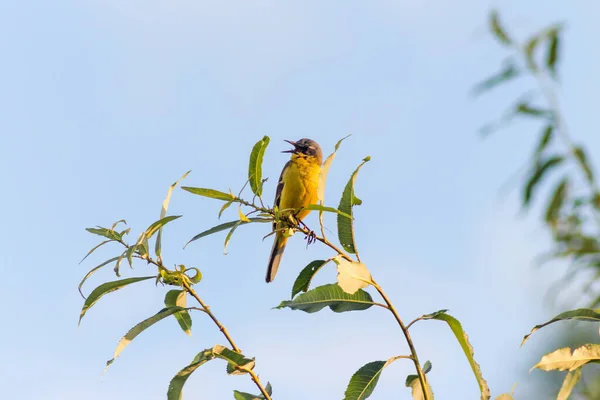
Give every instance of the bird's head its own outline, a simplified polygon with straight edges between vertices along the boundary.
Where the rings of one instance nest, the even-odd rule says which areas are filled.
[[[316,158],[319,164],[323,163],[322,162],[322,151],[318,143],[312,140],[307,138],[303,138],[295,142],[287,140],[284,141],[290,144],[295,147],[289,150],[283,151],[284,153],[301,154],[312,157]]]

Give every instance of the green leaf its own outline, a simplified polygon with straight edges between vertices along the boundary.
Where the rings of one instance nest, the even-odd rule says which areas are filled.
[[[218,225],[200,233],[196,235],[190,240],[185,244],[184,248],[191,243],[201,238],[224,230],[229,229],[240,222],[240,220],[232,221]],[[273,220],[269,218],[249,218],[251,222],[258,222],[260,223],[273,222]],[[243,221],[239,224],[242,225],[249,223]]]
[[[187,296],[187,292],[183,290],[171,290],[166,293],[164,302],[166,307],[180,307],[184,308],[188,305],[186,304]],[[174,316],[182,330],[189,336],[191,336],[192,320],[190,315],[187,310],[183,310],[174,314]]]
[[[146,280],[155,278],[155,276],[148,276],[144,277],[127,278],[120,280],[115,281],[107,282],[99,286],[92,291],[89,296],[86,300],[80,314],[79,323],[88,310],[103,296],[111,292],[121,289],[126,286],[134,283]]]
[[[559,52],[558,53],[560,39],[559,34],[559,29],[553,29],[548,33],[548,37],[549,41],[546,61],[546,65],[552,76],[555,77],[556,75],[556,65],[558,60]]]
[[[262,196],[262,169],[263,157],[270,140],[268,136],[264,136],[262,139],[255,144],[251,152],[249,163],[249,167],[248,178],[252,192],[256,195],[260,197]]]
[[[181,181],[186,178],[191,171],[191,170],[184,174],[174,183],[169,187],[166,197],[162,204],[161,208],[160,219],[163,219],[166,215],[169,205],[172,193],[175,188],[179,183]],[[162,232],[162,230],[160,227],[157,237],[155,245],[155,253],[160,260],[161,256]]]
[[[538,72],[538,67],[535,58],[535,52],[540,40],[540,36],[536,35],[528,40],[525,45],[524,51],[528,68],[534,72]]]
[[[569,397],[573,389],[579,380],[581,376],[582,371],[581,367],[576,369],[568,372],[566,375],[560,390],[557,396],[557,400],[568,400]]]
[[[583,169],[588,182],[593,183],[594,179],[594,175],[584,150],[582,147],[576,147],[573,152],[578,162]]]
[[[95,228],[85,228],[85,230],[93,234],[95,234],[112,240],[116,240],[118,241],[122,239],[122,238],[118,233],[113,230],[105,228],[99,226]]]
[[[233,202],[234,201],[229,201],[225,203],[224,203],[220,210],[218,215],[218,219],[220,219],[222,214],[226,209],[230,207]]]
[[[533,333],[542,328],[555,322],[574,319],[584,321],[600,322],[600,314],[595,310],[584,308],[564,312],[558,315],[545,323],[534,326],[530,333],[524,336],[521,346],[526,342]]]
[[[600,344],[588,344],[580,347],[571,352],[571,348],[562,348],[543,356],[539,363],[534,366],[532,370],[536,368],[546,371],[556,370],[561,371],[567,370],[569,371],[573,371],[590,362],[600,362]]]
[[[149,239],[164,226],[168,223],[181,217],[181,215],[177,215],[179,216],[170,216],[162,218],[150,225],[144,233],[144,238]]]
[[[240,219],[231,228],[226,236],[224,244],[224,253],[226,256],[227,252],[227,247],[232,236],[235,231],[241,224],[245,223],[249,223],[250,221],[247,222]]]
[[[328,261],[324,260],[316,260],[309,263],[300,273],[296,279],[293,285],[291,298],[293,299],[298,293],[303,292],[307,292],[309,288],[310,283],[315,275]]]
[[[497,10],[493,10],[490,14],[490,27],[491,31],[498,40],[503,44],[508,45],[512,44],[512,41],[506,32],[501,25],[499,18],[499,14],[498,14]]]
[[[91,249],[86,255],[79,263],[80,264],[90,255],[96,250],[105,244],[106,244],[115,240],[114,239],[110,239],[102,242]],[[92,229],[94,228],[89,228]]]
[[[239,392],[241,391],[234,390],[234,399],[237,400],[262,400],[265,398],[261,395],[255,395],[244,392]]]
[[[316,288],[300,295],[291,301],[283,301],[276,308],[281,309],[287,307],[294,310],[300,310],[309,313],[314,313],[328,306],[333,312],[343,312],[357,310],[366,310],[375,304],[370,294],[363,290],[358,290],[355,294],[351,295],[346,293],[336,284],[327,284]]]
[[[118,278],[119,276],[120,278],[120,265],[124,257],[126,256],[127,250],[126,250],[118,257],[114,267],[113,269]]]
[[[551,115],[550,111],[532,106],[525,102],[517,103],[516,110],[517,113],[529,116],[536,117],[547,117]]]
[[[154,315],[137,324],[131,329],[126,334],[119,342],[111,360],[107,361],[105,371],[131,342],[134,339],[145,330],[153,325],[157,322],[173,314],[186,310],[185,308],[179,307],[169,307],[163,309]]]
[[[85,297],[83,294],[81,289],[84,283],[91,275],[104,266],[112,262],[116,261],[119,257],[118,256],[110,259],[100,264],[89,271],[84,277],[78,286],[78,289],[82,297],[85,299]]]
[[[509,59],[504,62],[502,70],[496,74],[491,76],[483,81],[475,85],[471,91],[473,96],[478,96],[498,86],[503,83],[507,82],[519,76],[520,73],[512,59]]]
[[[213,351],[216,357],[220,358],[228,362],[227,369],[227,373],[231,375],[239,375],[247,373],[247,370],[253,370],[255,363],[254,359],[250,359],[241,354],[223,346],[219,345],[215,345],[213,348]]]
[[[178,372],[172,379],[169,385],[167,396],[168,400],[181,400],[182,396],[182,389],[190,375],[198,368],[207,362],[215,358],[213,349],[206,349],[198,354],[190,364]]]
[[[137,247],[137,245],[132,245],[134,246],[130,246],[126,251],[126,252],[125,256],[129,264],[130,268],[132,268],[133,259],[132,261],[133,255]]]
[[[370,160],[370,157],[366,157],[353,173],[345,187],[338,207],[339,211],[352,217],[353,213],[352,207],[355,205],[359,205],[363,202],[354,195],[354,185],[356,178],[358,172],[363,165]],[[356,252],[356,248],[354,238],[353,220],[339,214],[337,218],[338,234],[339,240],[342,246],[347,252],[355,254]]]
[[[529,206],[533,197],[533,193],[537,186],[542,180],[546,173],[557,166],[565,160],[562,156],[552,156],[544,161],[543,163],[536,165],[536,169],[532,173],[527,182],[524,189],[523,200],[523,206],[525,207]]]
[[[193,194],[225,201],[237,201],[234,195],[230,193],[226,193],[212,189],[203,188],[189,187],[182,187],[182,189],[189,192]]]
[[[349,219],[352,220],[352,216],[339,210],[332,207],[325,206],[317,204],[311,204],[307,206],[306,207],[307,210],[312,210],[324,212],[328,212],[335,213],[339,215]]]
[[[535,154],[536,160],[539,160],[543,152],[547,147],[550,143],[553,137],[554,132],[554,128],[553,125],[548,125],[544,130],[544,132],[541,137],[541,139],[536,149]]]
[[[432,319],[444,321],[447,323],[454,334],[462,349],[470,365],[480,388],[482,400],[488,400],[491,396],[487,381],[483,378],[480,366],[475,361],[473,355],[473,349],[469,341],[467,336],[458,320],[446,313],[437,313]]]
[[[387,361],[377,361],[366,364],[357,371],[355,373],[351,378],[346,390],[344,400],[361,400],[366,399],[371,396],[378,382],[380,375],[384,368],[394,361],[394,358]]]
[[[561,180],[557,186],[554,191],[550,202],[547,207],[545,216],[545,220],[549,225],[555,226],[557,219],[558,221],[559,214],[567,194],[568,177],[566,177]]]

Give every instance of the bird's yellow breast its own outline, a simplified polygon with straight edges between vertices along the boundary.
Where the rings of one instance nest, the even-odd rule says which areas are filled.
[[[291,208],[295,209],[305,207],[310,204],[315,204],[318,200],[318,187],[320,170],[320,166],[315,157],[311,157],[298,154],[294,154],[291,159],[291,163],[284,173],[282,177],[284,184],[281,195],[279,210]],[[311,211],[305,210],[296,215],[299,219],[303,218]]]

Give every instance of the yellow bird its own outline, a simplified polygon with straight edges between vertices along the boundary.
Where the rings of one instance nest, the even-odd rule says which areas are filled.
[[[303,138],[296,142],[284,140],[294,146],[294,148],[283,152],[292,154],[291,158],[284,167],[278,182],[274,204],[281,211],[288,209],[296,209],[293,215],[299,222],[311,212],[302,207],[317,203],[319,178],[322,162],[322,151],[319,145],[311,139]],[[273,281],[278,270],[282,255],[289,237],[283,234],[286,227],[285,222],[273,223],[273,228],[276,233],[273,247],[271,251],[266,277],[266,283]],[[280,219],[285,221],[285,211]]]

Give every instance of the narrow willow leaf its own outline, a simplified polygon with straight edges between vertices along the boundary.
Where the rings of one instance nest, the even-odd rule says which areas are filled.
[[[189,187],[182,187],[182,189],[191,193],[205,197],[212,198],[225,201],[235,201],[236,199],[234,195],[230,193],[226,193],[212,189],[203,188]]]
[[[132,245],[134,246],[130,246],[126,251],[126,255],[125,255],[131,269],[133,266],[133,261],[132,259],[136,249],[137,249],[137,245]]]
[[[243,213],[241,207],[238,208],[238,213],[239,217],[242,222],[251,222],[249,218]]]
[[[517,113],[529,116],[536,117],[547,117],[552,114],[551,113],[550,111],[532,106],[525,102],[524,102],[517,104],[516,109]]]
[[[149,239],[160,229],[168,223],[181,217],[181,215],[178,215],[174,216],[170,216],[162,218],[150,225],[144,233],[144,238]]]
[[[512,41],[506,32],[503,28],[500,22],[499,17],[497,10],[493,10],[490,14],[490,27],[491,31],[498,40],[503,44],[508,45],[512,44]]]
[[[186,308],[187,304],[187,292],[183,290],[171,290],[166,293],[164,302],[166,307],[177,307]],[[183,310],[174,314],[174,316],[182,330],[189,336],[191,336],[192,320],[190,315],[187,310]]]
[[[122,238],[118,233],[113,230],[105,228],[99,226],[95,228],[85,228],[85,230],[93,234],[94,234],[105,237],[105,238],[118,241],[122,239]]]
[[[568,177],[564,177],[559,183],[555,189],[549,204],[548,204],[545,215],[545,220],[549,225],[555,226],[558,219],[559,215],[561,209],[567,194]]]
[[[431,318],[434,319],[444,321],[447,323],[454,334],[462,349],[470,365],[480,388],[482,400],[487,400],[491,397],[490,390],[486,381],[483,377],[480,367],[475,361],[473,349],[468,339],[468,337],[458,320],[446,313],[440,313]]]
[[[381,373],[384,369],[398,358],[393,358],[386,361],[377,361],[366,364],[353,374],[345,392],[344,400],[361,400],[366,399],[371,396],[378,382]]]
[[[122,220],[119,220],[114,223],[113,224],[111,228],[111,230],[115,230],[115,229],[120,223],[124,223],[122,224],[127,225],[127,223],[125,219],[120,219]]]
[[[153,325],[157,322],[169,316],[184,310],[186,309],[178,306],[172,307],[164,308],[153,316],[146,319],[137,324],[131,329],[126,334],[119,342],[115,351],[112,359],[108,361],[106,366],[105,371],[131,342],[134,339],[145,330]]]
[[[84,277],[78,286],[78,289],[81,295],[84,299],[86,298],[83,294],[81,289],[86,280],[94,273],[101,268],[106,265],[117,260],[119,258],[118,256],[110,259],[100,264],[89,271]]]
[[[238,227],[242,224],[246,223],[248,223],[242,220],[238,220],[231,228],[227,234],[225,239],[224,246],[224,254],[227,255],[227,248],[230,240],[233,234]]]
[[[542,135],[539,143],[536,149],[535,154],[536,160],[539,160],[542,155],[543,152],[547,147],[550,143],[553,137],[554,132],[554,128],[553,125],[550,125],[546,126]]]
[[[253,370],[255,363],[254,359],[247,358],[243,355],[228,348],[220,345],[215,345],[213,348],[214,355],[228,362],[227,373],[231,375],[239,375],[247,373],[247,370]]]
[[[524,50],[526,58],[527,65],[530,70],[534,72],[538,72],[538,67],[535,58],[535,52],[540,40],[540,36],[536,35],[528,40],[525,44]]]
[[[353,213],[352,207],[355,205],[359,205],[363,202],[354,195],[354,185],[357,174],[363,165],[370,160],[370,157],[366,157],[356,169],[351,176],[343,192],[338,208],[342,212],[352,217]],[[339,214],[337,217],[338,235],[339,240],[342,246],[347,252],[355,254],[356,252],[354,237],[353,220]]]
[[[126,256],[127,251],[126,249],[117,259],[115,265],[113,269],[117,277],[120,277],[120,265],[124,257]]]
[[[91,249],[86,255],[79,263],[80,264],[90,255],[96,250],[105,244],[106,244],[115,240],[114,239],[110,239],[102,242]]]
[[[220,210],[218,215],[218,219],[220,219],[222,214],[226,209],[230,207],[233,202],[234,201],[229,201],[225,203],[224,203]]]
[[[268,136],[264,136],[262,139],[255,144],[251,152],[249,163],[249,167],[248,178],[252,192],[259,197],[262,196],[262,166],[264,154],[270,140]]]
[[[534,191],[539,183],[541,182],[546,173],[562,163],[565,159],[561,156],[552,156],[544,161],[541,165],[537,165],[535,169],[529,178],[525,186],[523,196],[523,206],[525,207],[529,206],[533,197]]]
[[[198,354],[190,364],[178,372],[172,379],[169,385],[167,396],[167,400],[182,400],[182,390],[187,380],[194,371],[202,365],[215,358],[213,349],[206,349]]]
[[[581,376],[582,372],[582,368],[578,368],[568,372],[566,375],[560,390],[557,396],[557,400],[568,400],[569,397],[573,389],[579,380]]]
[[[293,299],[298,293],[303,292],[307,292],[309,288],[310,283],[315,275],[328,261],[324,260],[316,260],[309,263],[300,273],[296,279],[293,285],[291,298]]]
[[[155,278],[155,276],[148,276],[144,277],[127,278],[120,280],[115,281],[107,282],[99,286],[92,291],[86,300],[80,314],[79,323],[88,310],[102,297],[107,294],[114,291],[121,289],[126,286],[134,283],[146,280]]]
[[[200,233],[196,235],[190,240],[186,244],[184,247],[197,240],[203,237],[225,230],[230,229],[239,222],[239,220],[234,220],[236,221],[232,221],[218,225]],[[260,223],[273,222],[273,220],[269,218],[248,218],[252,222],[258,222]],[[246,224],[246,221],[239,224],[242,225]]]
[[[339,210],[332,207],[325,206],[317,204],[311,204],[307,206],[306,207],[307,210],[313,210],[323,212],[328,212],[335,213],[343,217],[347,218],[351,220],[353,219],[352,216]]]
[[[546,65],[552,76],[556,78],[556,65],[558,60],[559,52],[558,53],[560,40],[559,33],[559,29],[554,29],[549,32],[548,37],[549,43],[547,52]]]
[[[298,296],[294,299],[290,301],[283,301],[276,308],[281,309],[287,307],[294,310],[300,310],[309,313],[314,313],[328,306],[333,312],[343,312],[357,310],[366,310],[375,304],[372,298],[368,292],[361,290],[352,295],[346,293],[336,284],[327,284],[316,288]]]
[[[558,315],[545,323],[534,326],[530,333],[524,336],[521,346],[526,342],[533,333],[542,328],[553,323],[566,320],[570,320],[572,319],[585,321],[600,322],[600,313],[596,312],[599,310],[595,310],[584,308],[564,312]]]
[[[582,147],[576,147],[573,152],[578,162],[584,171],[586,177],[589,183],[593,183],[594,179],[594,175],[584,150]]]
[[[471,92],[473,96],[478,96],[498,86],[503,83],[507,82],[519,76],[520,73],[512,59],[508,59],[508,60],[504,62],[503,68],[497,74],[493,75],[488,78],[477,84],[472,88]]]
[[[573,371],[590,362],[600,362],[600,344],[588,344],[580,347],[571,352],[571,348],[562,348],[543,356],[539,363],[534,366],[532,370],[536,368],[546,371],[555,370],[562,371],[566,370]]]
[[[160,219],[163,219],[166,215],[169,205],[172,194],[175,188],[179,183],[181,181],[186,178],[191,171],[188,171],[184,174],[175,182],[169,187],[166,197],[162,204],[161,208]],[[162,228],[160,228],[157,237],[155,245],[155,253],[160,260],[161,256],[162,234]]]

